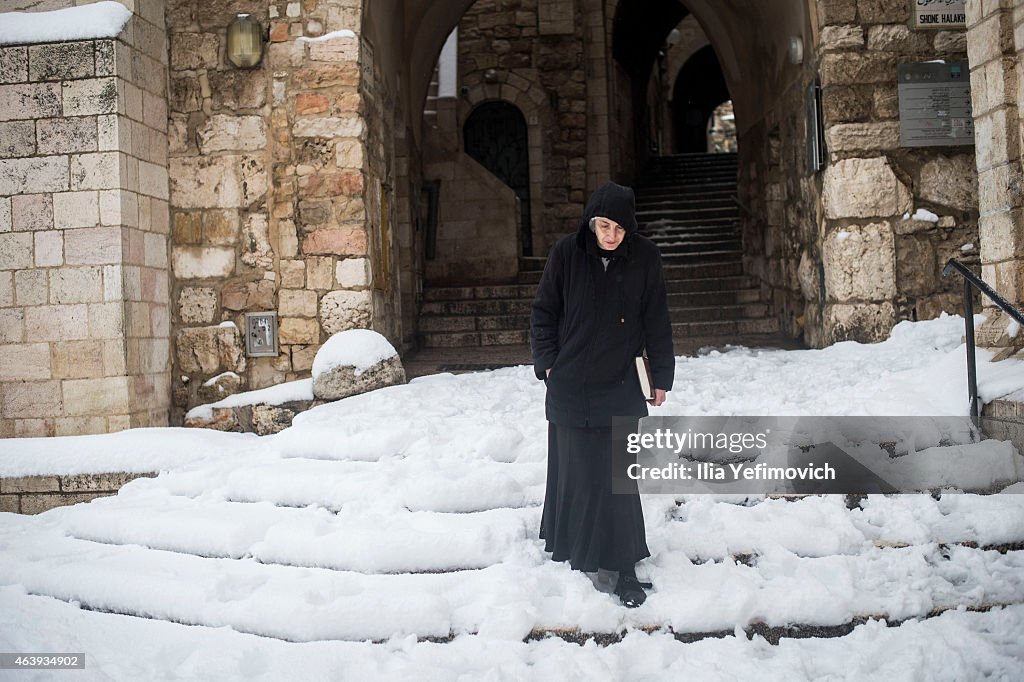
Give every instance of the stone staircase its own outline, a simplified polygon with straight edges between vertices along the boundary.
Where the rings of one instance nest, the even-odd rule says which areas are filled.
[[[794,345],[778,336],[779,324],[762,300],[758,280],[743,273],[739,212],[736,202],[736,154],[677,154],[653,159],[636,181],[637,217],[641,232],[658,244],[662,254],[677,352],[684,352],[708,345],[736,344],[753,345]]]
[[[637,216],[641,232],[656,242],[662,251],[677,353],[690,353],[703,346],[732,344],[795,347],[794,343],[779,336],[779,325],[762,300],[758,280],[743,273],[738,209],[733,199],[736,192],[736,154],[683,154],[654,159],[637,181]],[[545,257],[521,258],[518,282],[503,285],[426,288],[420,316],[420,347],[426,349],[455,348],[490,348],[494,351],[529,343],[529,311],[544,264]]]

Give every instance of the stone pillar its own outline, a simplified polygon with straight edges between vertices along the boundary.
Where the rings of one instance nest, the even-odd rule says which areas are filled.
[[[1024,2],[1017,0],[997,3],[968,0],[966,10],[968,27],[967,45],[971,70],[972,104],[975,121],[980,218],[979,232],[983,278],[1010,302],[1019,306],[1024,300],[1024,202],[1021,195],[1021,119],[1019,110],[1024,95],[1018,75],[1024,43]],[[978,330],[979,345],[1002,350],[1002,357],[1024,346],[1024,335],[1009,336],[1006,332],[1008,319],[984,298],[987,320]]]
[[[0,437],[81,434],[167,424],[169,404],[166,125],[163,2],[142,2],[118,38],[0,47]]]
[[[586,196],[590,194],[611,177],[610,130],[609,63],[611,59],[611,51],[606,41],[607,33],[604,5],[600,0],[581,0],[584,25],[584,59],[587,99],[587,173]]]
[[[205,385],[213,377],[232,372],[231,390],[252,389],[308,376],[316,351],[331,333],[352,328],[377,328],[399,344],[393,330],[381,325],[399,307],[386,300],[376,308],[371,289],[380,277],[370,266],[372,255],[394,258],[373,228],[380,223],[382,183],[371,182],[375,154],[393,144],[374,86],[372,48],[361,35],[361,0],[320,0],[316,2],[244,0],[196,4],[188,0],[170,0],[171,108],[170,150],[175,318],[175,421],[186,408],[211,400]],[[269,26],[269,39],[262,62],[252,70],[237,69],[224,60],[227,27],[237,11],[247,11]],[[241,334],[245,312],[277,311],[279,320],[280,354],[276,357],[245,358]]]

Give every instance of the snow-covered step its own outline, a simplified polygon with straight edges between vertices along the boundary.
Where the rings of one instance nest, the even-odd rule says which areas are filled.
[[[463,461],[456,458],[440,459],[434,462],[423,458],[408,457],[403,459],[392,458],[376,462],[361,462],[301,459],[276,460],[218,471],[179,472],[162,476],[152,483],[171,494],[193,497],[206,495],[223,500],[297,507],[318,506],[338,511],[351,503],[371,503],[416,511],[463,513],[498,508],[515,508],[539,505],[543,500],[545,471],[544,464],[518,465],[481,459]]]
[[[677,632],[724,631],[758,622],[771,626],[791,624],[839,625],[866,614],[896,619],[925,616],[938,609],[1024,602],[1024,551],[1004,554],[959,547],[943,549],[933,545],[898,549],[870,549],[858,555],[802,558],[781,550],[762,556],[754,566],[719,563],[695,565],[677,552],[656,558],[650,575],[656,586],[642,607],[624,612],[613,596],[595,591],[586,576],[550,561],[538,551],[485,569],[433,574],[374,574],[261,564],[251,560],[211,559],[129,545],[112,546],[66,537],[57,523],[48,532],[38,527],[33,537],[0,535],[5,560],[0,566],[0,584],[20,583],[28,592],[81,602],[84,607],[190,624],[220,627],[293,641],[382,639],[407,634],[436,637],[484,631],[522,638],[536,627],[571,627],[610,632],[628,625],[667,625]]]
[[[692,559],[720,560],[732,557],[761,555],[780,548],[803,557],[818,557],[833,554],[856,554],[871,546],[907,546],[932,543],[949,544],[973,543],[984,548],[1024,542],[1024,496],[1010,494],[994,495],[947,494],[936,500],[929,495],[868,496],[859,509],[849,510],[840,495],[809,496],[787,502],[781,499],[766,499],[749,506],[722,503],[711,496],[692,496],[668,515],[673,521],[649,530],[649,545],[682,552]]]
[[[69,534],[83,540],[120,545],[131,544],[205,557],[252,558],[263,563],[377,573],[445,571],[479,568],[500,562],[511,550],[522,551],[521,544],[536,533],[540,518],[540,508],[486,510],[474,513],[417,512],[366,505],[346,505],[336,515],[321,507],[285,508],[266,503],[244,504],[169,495],[160,490],[85,506],[66,518],[64,527]]]
[[[990,679],[1016,679],[1020,669],[1019,638],[1005,634],[1024,632],[1024,605],[986,611],[948,611],[930,618],[899,623],[869,620],[841,629],[775,629],[785,640],[776,648],[764,624],[701,638],[664,629],[631,629],[597,636],[578,629],[535,630],[525,642],[485,634],[456,636],[442,641],[334,642],[291,643],[222,629],[190,628],[144,618],[128,618],[85,610],[63,601],[29,595],[15,587],[0,587],[0,630],[17,633],[23,651],[41,651],[57,642],[73,642],[89,654],[89,667],[98,678],[104,672],[115,678],[151,679],[172,674],[193,680],[260,679],[293,679],[299,669],[305,679],[380,678],[383,670],[395,680],[488,679],[498,668],[506,679],[595,679],[595,669],[604,675],[642,679],[708,679],[710,670],[716,679],[792,679],[796,670],[803,679],[952,679],[956,671],[981,671]],[[132,642],[133,657],[125,656],[125,641]]]

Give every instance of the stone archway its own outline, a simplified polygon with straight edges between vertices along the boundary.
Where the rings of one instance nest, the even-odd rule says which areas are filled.
[[[476,160],[515,191],[520,203],[520,253],[525,256],[532,256],[532,225],[531,216],[529,162],[526,121],[519,109],[505,102],[495,101],[484,103],[473,109],[462,127],[465,152]]]
[[[487,102],[502,101],[516,107],[522,114],[526,124],[529,185],[531,224],[531,255],[544,255],[549,244],[536,223],[544,214],[543,188],[544,184],[545,158],[544,131],[550,124],[550,113],[544,105],[549,99],[544,91],[537,84],[528,82],[523,79],[509,79],[502,83],[487,83],[479,75],[467,80],[465,93],[460,108],[460,127],[462,127],[472,111]]]
[[[717,58],[712,47],[708,45],[699,50],[683,65],[673,86],[674,95],[672,101],[674,153],[703,152],[707,150],[707,121],[717,106],[731,98]]]

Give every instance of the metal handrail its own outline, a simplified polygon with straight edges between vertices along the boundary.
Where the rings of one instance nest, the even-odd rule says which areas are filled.
[[[730,198],[735,204],[738,207],[749,216],[754,217],[753,211],[735,195],[731,195]]]
[[[998,307],[1019,324],[1024,326],[1024,315],[997,292],[960,262],[951,258],[943,268],[942,275],[946,277],[956,270],[964,279],[963,297],[965,316],[965,331],[967,356],[968,388],[972,421],[977,425],[980,415],[978,400],[975,335],[971,289],[972,285],[984,294]]]

